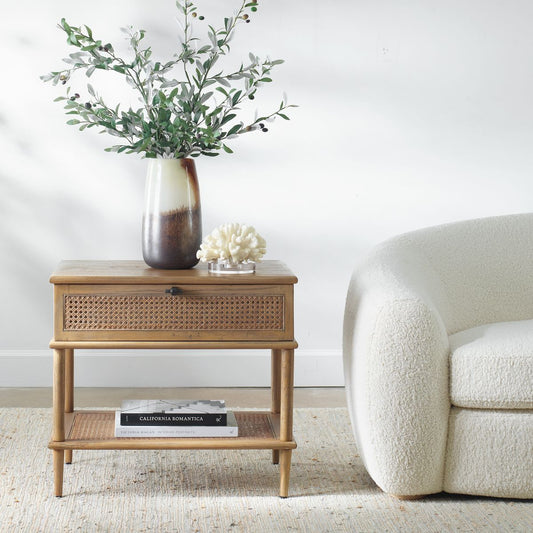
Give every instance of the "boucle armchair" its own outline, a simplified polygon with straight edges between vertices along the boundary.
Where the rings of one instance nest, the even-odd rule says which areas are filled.
[[[399,236],[377,247],[354,273],[349,288],[345,310],[343,351],[346,392],[354,434],[361,456],[370,475],[385,492],[407,498],[442,492],[515,498],[533,498],[533,213],[466,221],[421,230]]]

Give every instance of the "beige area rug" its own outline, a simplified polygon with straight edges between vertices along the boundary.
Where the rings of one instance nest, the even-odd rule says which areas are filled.
[[[271,464],[269,451],[75,451],[73,464],[65,466],[64,498],[53,497],[52,452],[47,449],[52,417],[50,409],[0,409],[0,529],[1,533],[42,532],[234,532],[425,532],[533,532],[533,502],[455,496],[443,494],[416,501],[400,501],[382,493],[368,476],[357,454],[346,409],[296,409],[294,420],[298,448],[294,451],[289,499],[278,498],[278,466]]]

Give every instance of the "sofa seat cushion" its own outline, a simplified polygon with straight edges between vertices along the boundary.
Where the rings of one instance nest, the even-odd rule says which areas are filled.
[[[462,331],[450,336],[450,395],[452,404],[459,407],[494,409],[524,409],[533,408],[533,320],[514,321],[489,324]]]

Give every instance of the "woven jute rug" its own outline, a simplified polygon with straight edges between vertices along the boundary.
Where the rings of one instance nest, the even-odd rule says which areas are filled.
[[[294,418],[295,432],[298,448],[294,450],[289,499],[280,499],[277,495],[279,479],[277,466],[271,464],[270,451],[75,451],[73,464],[65,466],[64,498],[53,497],[52,452],[47,449],[52,420],[51,409],[11,409],[0,409],[0,532],[9,532],[252,532],[458,532],[526,532],[533,531],[533,503],[529,501],[489,499],[441,494],[416,501],[400,501],[381,492],[366,472],[358,456],[346,409],[296,409]]]

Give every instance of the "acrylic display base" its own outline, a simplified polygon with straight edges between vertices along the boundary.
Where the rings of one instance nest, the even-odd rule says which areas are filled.
[[[208,264],[208,272],[214,274],[251,274],[255,272],[255,266],[256,266],[254,262],[232,264],[230,263],[219,263],[215,261],[209,261]]]

